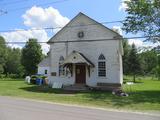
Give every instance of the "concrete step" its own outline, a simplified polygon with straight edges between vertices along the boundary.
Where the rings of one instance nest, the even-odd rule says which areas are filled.
[[[84,91],[88,90],[88,87],[84,86],[86,85],[80,84],[76,84],[74,85],[64,86],[63,88],[64,90],[75,91]]]

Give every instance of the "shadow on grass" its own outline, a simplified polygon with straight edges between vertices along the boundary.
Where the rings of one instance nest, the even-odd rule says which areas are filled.
[[[145,103],[150,104],[151,104],[152,107],[152,103],[160,104],[160,91],[140,91],[133,93],[129,94],[129,96],[127,97],[122,97],[116,96],[111,94],[111,92],[101,91],[89,91],[85,92],[79,91],[67,91],[60,89],[54,89],[50,88],[47,86],[28,86],[30,87],[26,87],[20,88],[20,89],[31,92],[44,93],[64,94],[80,94],[80,96],[88,101],[93,102],[97,101],[98,102],[102,102],[102,103],[107,105],[108,104],[107,101],[109,101],[113,106],[118,107],[124,107],[132,104],[132,105]]]
[[[118,107],[132,104],[137,104],[144,103],[151,104],[153,103],[160,104],[160,98],[159,94],[160,96],[160,91],[138,91],[140,92],[133,93],[129,95],[129,97],[117,99],[112,99],[115,106],[120,106]]]
[[[126,97],[122,97],[113,95],[111,93],[107,92],[106,93],[102,92],[92,92],[89,94],[84,95],[84,97],[88,98],[88,100],[92,102],[97,101],[97,103],[102,104],[104,106],[112,105],[113,107],[118,108],[123,108],[125,107],[131,109],[141,109],[146,110],[144,109],[149,110],[160,110],[160,91],[141,91],[134,93],[128,95],[130,96]],[[137,107],[140,106],[142,107]]]
[[[62,94],[75,94],[79,92],[76,91],[68,91],[61,89],[55,89],[51,88],[48,86],[41,86],[33,85],[35,86],[31,85],[33,86],[27,87],[20,88],[20,89],[30,92],[46,93]]]

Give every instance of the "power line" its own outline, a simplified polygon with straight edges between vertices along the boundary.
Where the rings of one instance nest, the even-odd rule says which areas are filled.
[[[1,5],[5,6],[19,3],[29,1],[27,0],[18,0],[16,1],[9,2],[1,3],[0,5]],[[6,10],[0,10],[0,16],[6,14],[8,14],[8,11]]]
[[[8,14],[6,13],[8,12],[0,9],[0,15]]]
[[[24,6],[26,7],[17,8],[13,9],[5,10],[6,12],[4,14],[0,14],[0,16],[6,14],[13,12],[20,11],[18,10],[26,9],[31,7],[33,6]],[[37,6],[46,6],[47,5],[60,3],[65,2],[70,0],[56,0],[58,1],[44,3],[42,4],[37,4]],[[13,1],[14,5],[16,2],[14,3]],[[17,1],[17,3],[18,3],[18,2]],[[7,4],[7,3],[6,2],[6,4]]]
[[[26,29],[12,30],[0,30],[0,33],[9,32],[14,32],[25,31],[29,31],[42,30],[50,30],[51,28],[51,30],[55,29],[59,29],[64,27],[46,27],[44,28],[38,28]],[[114,21],[102,22],[99,24],[105,24],[118,23],[122,23],[123,21],[124,20],[119,21],[121,20],[117,21]],[[80,25],[68,26],[65,26],[71,28],[74,27],[81,27],[93,25],[97,25],[97,23],[93,24]]]
[[[76,40],[72,40],[68,41],[64,40],[60,41],[44,42],[36,42],[41,44],[48,43],[69,43],[84,42],[95,42],[99,41],[97,42],[104,41],[112,40],[127,39],[140,39],[152,37],[160,37],[160,36],[140,36],[138,37],[127,37],[121,38],[123,37],[115,38],[101,39],[90,39]],[[4,44],[24,44],[27,42],[7,42]]]
[[[27,0],[18,0],[16,1],[7,2],[0,4],[1,5],[6,5],[4,6],[9,5],[10,5],[19,3],[29,1]]]
[[[38,4],[36,5],[39,6],[44,6],[54,4],[65,2],[70,0],[56,0],[58,1],[44,3]],[[32,6],[26,6],[24,7],[12,9],[10,9],[9,8],[8,13],[18,11],[24,9],[30,8]]]

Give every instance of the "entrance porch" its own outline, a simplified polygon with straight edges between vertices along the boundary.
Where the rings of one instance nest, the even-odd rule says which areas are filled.
[[[90,76],[90,68],[95,66],[94,65],[94,64],[81,53],[77,52],[78,51],[74,51],[68,56],[67,56],[62,64],[62,66],[70,71],[71,75],[71,77],[75,77],[73,78],[74,80],[74,84],[77,85],[86,85],[86,81],[88,76]]]

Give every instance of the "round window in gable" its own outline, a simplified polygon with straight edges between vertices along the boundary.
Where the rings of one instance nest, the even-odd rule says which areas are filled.
[[[82,31],[78,32],[77,36],[80,38],[83,38],[84,37],[84,33],[85,32]]]

